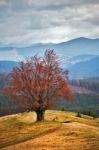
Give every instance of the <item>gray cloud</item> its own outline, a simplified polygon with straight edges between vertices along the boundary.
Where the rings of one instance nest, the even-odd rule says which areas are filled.
[[[91,37],[95,38],[99,37],[99,27],[98,29],[99,23],[99,12],[98,14],[99,6],[99,0],[49,0],[17,0],[0,0],[0,43],[11,44],[9,43],[18,44],[30,44],[42,42],[59,42],[72,39],[80,36]]]

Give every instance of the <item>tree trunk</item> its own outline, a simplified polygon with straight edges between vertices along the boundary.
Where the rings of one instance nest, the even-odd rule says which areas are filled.
[[[43,121],[44,119],[44,110],[38,110],[40,111],[36,111],[37,117],[37,121]]]

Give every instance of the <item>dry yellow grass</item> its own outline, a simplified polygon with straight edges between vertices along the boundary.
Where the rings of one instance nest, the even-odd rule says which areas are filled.
[[[33,123],[35,120],[35,115],[32,113],[25,113],[10,117],[4,117],[0,119],[0,124],[3,122],[3,123],[4,124],[0,125],[0,129],[2,133],[0,136],[0,142],[2,141],[5,147],[6,148],[2,148],[2,150],[48,150],[99,150],[99,119],[93,119],[92,117],[84,116],[83,114],[82,118],[75,117],[75,113],[70,112],[66,112],[49,110],[47,112],[46,110],[45,119],[48,120],[41,123]],[[16,139],[20,139],[20,137],[25,137],[23,136],[28,135],[32,135],[26,139],[27,140],[22,139],[21,143],[15,142],[18,144],[16,144],[12,142],[8,145],[13,144],[10,146],[6,146],[6,142],[10,137],[13,142],[13,138],[16,140]],[[12,123],[11,125],[11,121],[13,122],[13,118],[17,118],[15,122],[17,122],[17,124],[14,124],[14,128]],[[18,130],[19,125],[18,125],[19,122],[23,123],[23,126]],[[9,128],[9,130],[5,131],[4,132],[5,127]],[[10,122],[10,127],[9,127],[9,123],[5,123],[6,121]],[[33,117],[34,115],[34,119],[32,119]],[[3,127],[1,130],[1,126]],[[10,121],[7,120],[11,119],[10,120]],[[3,138],[1,136],[2,134]]]

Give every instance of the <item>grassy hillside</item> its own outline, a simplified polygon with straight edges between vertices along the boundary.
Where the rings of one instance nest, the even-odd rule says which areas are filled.
[[[70,80],[69,83],[70,85],[82,88],[86,88],[84,89],[89,90],[93,92],[98,94],[99,92],[99,78],[98,77],[96,78],[90,78],[82,79]]]
[[[13,115],[2,117],[0,119],[0,148],[3,150],[31,150],[36,150],[34,149],[41,150],[80,150],[98,150],[99,148],[99,118],[95,119],[91,117],[86,116],[82,115],[82,117],[76,117],[76,114],[71,112],[48,110],[45,114],[45,121],[41,122],[35,122],[36,118],[36,116],[34,112],[25,113],[21,114]]]
[[[63,101],[64,100],[60,101],[60,103],[57,107],[57,109],[61,109],[63,107],[66,109],[64,110],[69,110],[71,111],[78,112],[78,111],[82,113],[85,112],[87,113],[90,112],[98,117],[99,117],[99,95],[95,94],[85,94],[75,93],[74,96],[74,100],[73,102]]]
[[[9,97],[4,95],[0,92],[0,116],[11,114],[14,114],[19,112],[23,112],[25,110],[21,108],[20,108],[18,104],[17,106],[17,103]]]
[[[72,80],[68,83],[74,87],[73,90],[75,94],[74,95],[75,99],[74,102],[67,102],[62,100],[60,104],[60,105],[57,106],[57,108],[56,107],[53,109],[60,109],[63,107],[67,110],[73,111],[76,112],[80,111],[82,113],[89,113],[89,111],[93,114],[95,114],[98,118],[99,116],[99,84],[99,79],[97,78],[88,78],[90,79],[76,80]],[[8,84],[11,77],[11,74],[0,74],[0,116],[22,112],[24,111],[24,108],[19,108],[19,107],[15,101],[11,100],[12,99],[2,94],[2,92],[1,92],[4,87],[4,86]]]

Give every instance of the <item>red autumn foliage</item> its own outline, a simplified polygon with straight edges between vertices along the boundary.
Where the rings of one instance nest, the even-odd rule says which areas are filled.
[[[56,53],[55,54],[54,50],[46,50],[44,56],[45,57],[40,57],[36,56],[32,57],[24,62],[21,62],[19,66],[14,68],[12,72],[12,76],[11,80],[10,85],[5,88],[4,91],[7,94],[13,97],[17,100],[19,104],[27,106],[30,109],[32,109],[36,111],[38,120],[42,120],[43,118],[44,111],[51,106],[54,105],[55,101],[60,98],[67,99],[65,100],[70,100],[72,97],[72,93],[70,87],[69,87],[67,82],[68,72],[67,70],[64,71],[60,66]]]

